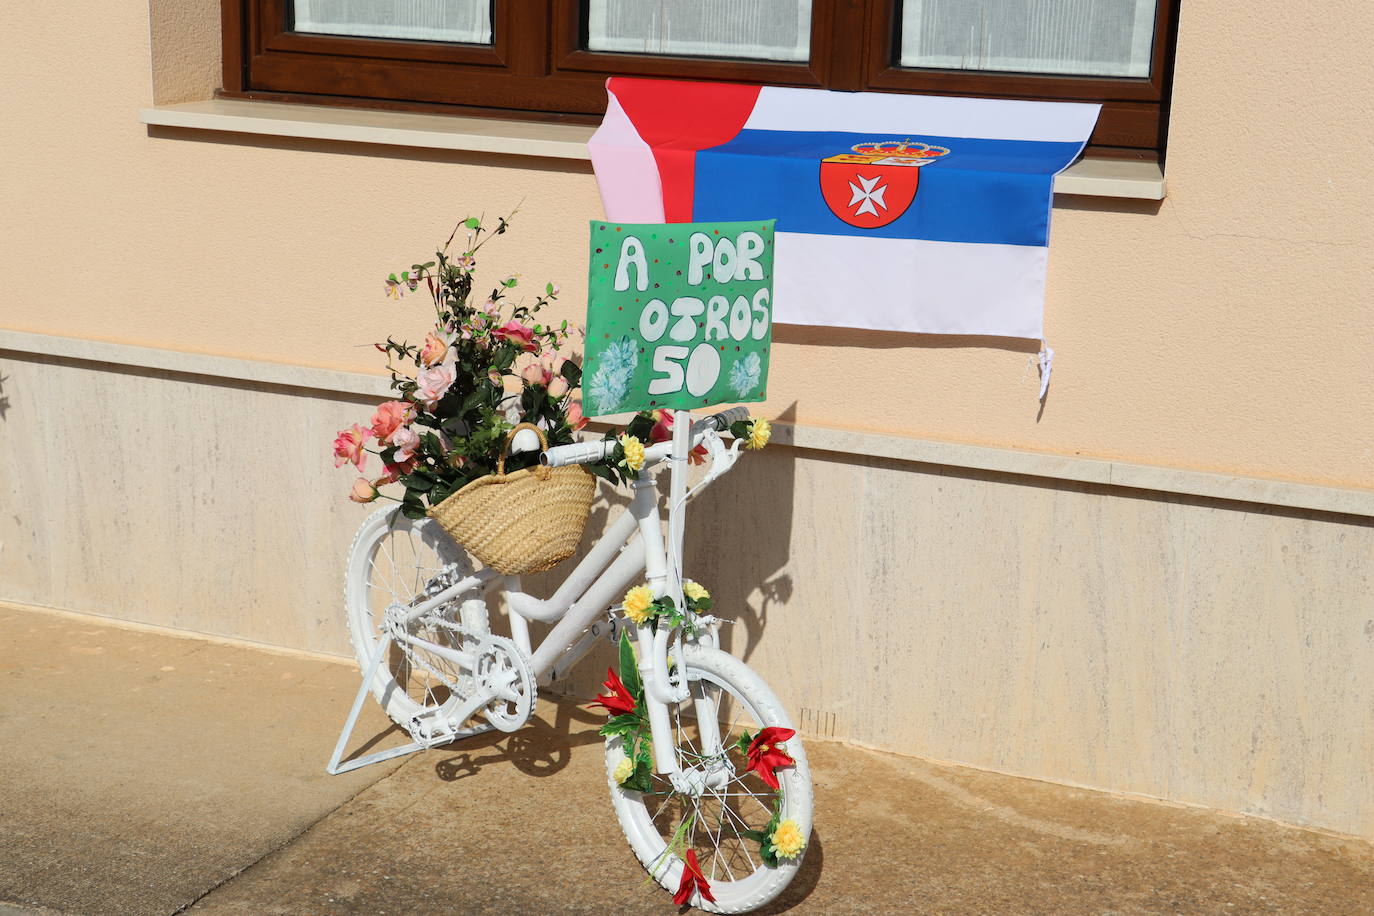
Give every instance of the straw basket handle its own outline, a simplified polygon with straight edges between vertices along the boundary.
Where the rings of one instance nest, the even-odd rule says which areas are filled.
[[[497,472],[500,476],[505,474],[504,463],[509,454],[509,450],[517,433],[525,429],[533,430],[539,439],[541,451],[546,451],[548,447],[547,439],[543,431],[535,424],[524,422],[515,426],[508,434],[500,456],[498,460]],[[542,480],[547,479],[551,470],[541,464],[536,464],[533,469],[536,475]]]

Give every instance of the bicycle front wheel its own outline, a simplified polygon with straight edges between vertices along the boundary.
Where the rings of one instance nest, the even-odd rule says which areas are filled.
[[[714,903],[698,891],[689,902],[709,912],[739,913],[757,909],[777,897],[796,874],[804,856],[804,847],[792,856],[767,855],[762,847],[779,825],[788,820],[801,842],[809,841],[812,822],[812,784],[805,752],[797,735],[785,741],[784,749],[795,763],[774,770],[780,788],[772,789],[757,772],[748,770],[747,748],[738,741],[746,733],[756,737],[765,727],[792,728],[784,709],[767,685],[743,662],[717,649],[686,645],[682,656],[693,698],[669,708],[672,736],[682,771],[676,779],[654,772],[648,791],[630,791],[616,781],[616,771],[628,754],[620,736],[607,739],[606,768],[614,807],[623,830],[639,861],[664,888],[675,893],[682,884],[688,849],[693,852]],[[703,710],[714,710],[715,732],[722,738],[716,749],[702,741],[713,732],[697,718]]]

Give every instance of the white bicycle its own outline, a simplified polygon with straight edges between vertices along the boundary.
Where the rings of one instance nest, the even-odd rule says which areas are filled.
[[[537,687],[562,678],[600,640],[621,644],[623,690],[639,693],[635,713],[644,724],[644,737],[622,728],[606,740],[606,773],[614,808],[630,846],[649,874],[680,901],[720,913],[748,912],[773,900],[799,869],[812,826],[812,784],[805,752],[781,703],[753,670],[719,648],[719,618],[694,612],[683,599],[682,546],[686,502],[732,468],[743,442],[727,446],[718,433],[749,415],[739,407],[694,423],[686,411],[676,412],[672,441],[650,445],[629,506],[547,601],[523,593],[519,579],[478,565],[430,519],[408,520],[394,506],[378,510],[363,523],[350,550],[345,590],[348,625],[364,679],[328,768],[335,773],[491,730],[516,731],[533,713]],[[401,747],[342,762],[345,743],[369,690],[412,741]],[[636,624],[625,617],[620,598],[632,584],[646,580],[654,595],[673,597],[680,614]],[[540,461],[551,466],[593,462],[608,454],[609,442],[593,441],[548,449]],[[688,454],[703,444],[712,463],[694,487],[687,489]],[[666,547],[654,470],[671,469]],[[488,606],[501,597],[509,619],[510,639],[490,633]],[[544,641],[531,647],[528,620],[554,624]]]

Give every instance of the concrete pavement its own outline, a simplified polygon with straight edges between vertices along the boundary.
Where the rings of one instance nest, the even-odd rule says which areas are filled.
[[[492,735],[333,778],[322,771],[358,677],[351,664],[132,629],[103,620],[0,607],[0,914],[240,914],[671,913],[670,897],[646,881],[617,828],[601,776],[599,717],[566,702],[541,702],[537,719],[516,735]],[[1134,800],[814,741],[808,744],[817,786],[816,828],[802,874],[770,913],[1126,914],[1145,913],[1374,913],[1374,848],[1365,843],[1212,812]],[[353,746],[399,740],[375,706],[369,706]]]

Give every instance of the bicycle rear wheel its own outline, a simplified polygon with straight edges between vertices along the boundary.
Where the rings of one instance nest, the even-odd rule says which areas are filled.
[[[472,563],[465,552],[431,519],[410,520],[399,514],[399,507],[389,506],[372,513],[360,526],[349,552],[344,593],[348,627],[356,658],[364,674],[380,640],[388,607],[405,605],[422,592],[427,582],[449,563],[457,563],[462,576],[471,573]],[[445,714],[460,704],[460,694],[471,693],[471,672],[460,671],[453,661],[416,646],[402,646],[393,642],[373,679],[371,690],[392,720],[408,729],[415,718]],[[477,588],[409,625],[409,633],[437,645],[471,651],[480,637],[490,632],[484,592]]]
[[[709,784],[683,790],[683,778],[675,784],[669,777],[654,773],[649,791],[628,790],[615,781],[616,768],[627,755],[620,736],[607,739],[606,764],[613,805],[623,830],[639,861],[665,889],[676,893],[683,878],[686,850],[693,851],[715,900],[713,904],[698,893],[689,900],[693,905],[710,912],[739,913],[759,908],[775,898],[795,876],[805,852],[767,864],[758,836],[782,821],[792,821],[803,841],[809,840],[812,821],[812,784],[806,757],[799,736],[785,741],[785,750],[795,764],[775,770],[781,788],[774,790],[756,773],[748,770],[746,753],[735,744],[744,731],[756,736],[764,727],[793,728],[783,708],[767,685],[741,661],[719,650],[691,645],[684,647],[683,659],[694,698],[668,708],[674,742],[683,771],[724,774],[695,781]],[[722,753],[704,754],[701,725],[696,716],[700,708],[715,708]]]

